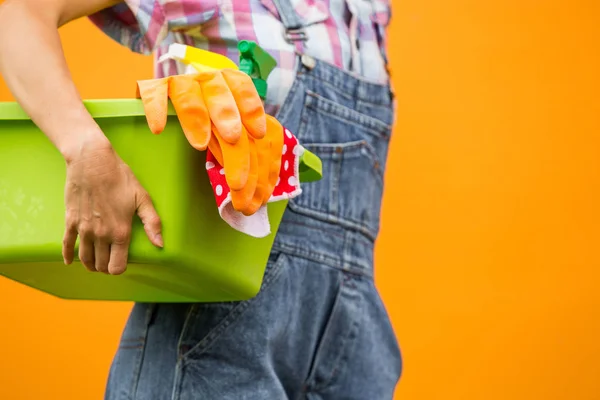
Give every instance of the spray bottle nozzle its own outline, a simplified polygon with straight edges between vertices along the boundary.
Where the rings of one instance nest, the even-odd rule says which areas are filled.
[[[266,81],[269,75],[276,66],[276,62],[273,57],[254,42],[252,41],[243,40],[238,43],[238,48],[240,55],[239,69],[251,77],[259,95],[263,99],[265,99],[267,90],[267,85]]]

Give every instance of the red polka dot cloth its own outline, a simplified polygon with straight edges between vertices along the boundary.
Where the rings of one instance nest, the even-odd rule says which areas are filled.
[[[231,200],[230,190],[226,181],[224,169],[209,150],[207,150],[206,168],[221,218],[233,228],[241,232],[257,238],[268,236],[271,232],[266,206],[262,206],[256,213],[250,216],[246,216],[234,209]],[[269,202],[288,200],[301,194],[299,174],[299,163],[304,150],[294,135],[284,127],[283,129],[284,143],[282,152],[281,167],[278,181]]]

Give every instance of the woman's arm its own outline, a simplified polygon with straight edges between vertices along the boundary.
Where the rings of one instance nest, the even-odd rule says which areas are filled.
[[[73,157],[83,140],[93,140],[103,143],[106,139],[83,105],[69,72],[64,56],[58,32],[58,28],[70,21],[116,4],[119,0],[6,0],[0,7],[0,72],[14,96],[31,118],[55,145],[68,162]]]
[[[133,216],[137,213],[143,221],[148,236],[154,245],[162,246],[161,227],[160,220],[149,197],[128,168],[113,150],[109,142],[84,106],[69,73],[57,29],[70,21],[116,4],[119,0],[6,0],[0,7],[0,72],[17,101],[60,151],[67,163],[67,180],[65,189],[66,227],[63,248],[65,263],[73,262],[76,237],[80,236],[79,257],[88,269],[117,274],[125,271]]]

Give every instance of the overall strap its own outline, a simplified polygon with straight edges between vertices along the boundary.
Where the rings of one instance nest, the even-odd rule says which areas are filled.
[[[303,53],[304,42],[306,42],[308,38],[305,29],[292,4],[292,0],[272,0],[279,14],[285,29],[284,34],[285,39],[290,43],[295,45],[296,50],[299,54]]]

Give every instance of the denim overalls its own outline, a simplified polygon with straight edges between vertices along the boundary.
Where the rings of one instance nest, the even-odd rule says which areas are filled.
[[[393,96],[389,86],[370,83],[310,57],[299,55],[296,80],[277,116],[281,123],[295,133],[302,144],[322,159],[324,176],[321,181],[302,185],[303,194],[290,202],[276,239],[260,293],[254,298],[245,302],[200,304],[135,304],[110,372],[106,395],[109,400],[262,400],[299,399],[390,400],[401,372],[401,356],[390,321],[373,282],[373,250],[379,227],[384,173],[393,117]],[[302,40],[302,27],[288,0],[275,1],[290,40]]]

